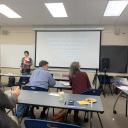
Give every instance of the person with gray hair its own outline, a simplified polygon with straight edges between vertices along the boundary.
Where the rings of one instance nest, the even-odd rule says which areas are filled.
[[[72,62],[70,66],[69,74],[69,78],[70,86],[72,86],[72,93],[75,94],[80,94],[80,93],[88,90],[91,89],[91,86],[88,76],[86,72],[82,72],[80,71],[80,67],[79,62]],[[74,120],[77,120],[78,114],[79,111],[74,111]]]
[[[48,72],[48,65],[49,63],[47,61],[43,60],[39,62],[39,68],[34,71],[33,72],[30,78],[28,86],[32,86],[39,87],[46,89],[48,89],[48,86],[55,86],[56,83],[52,76],[50,72]],[[30,117],[30,118],[35,119],[36,119],[35,115],[34,114],[34,107],[32,107],[30,111],[28,113]],[[46,117],[45,110],[46,112],[47,107],[44,107],[42,112],[41,113],[40,118],[42,119]]]

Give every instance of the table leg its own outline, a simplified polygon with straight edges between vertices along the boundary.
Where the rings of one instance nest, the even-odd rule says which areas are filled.
[[[127,105],[128,99],[128,95],[126,95],[126,118],[127,116]]]
[[[113,109],[113,113],[116,114],[117,113],[115,109],[116,104],[122,92],[123,91],[121,91],[118,96],[115,102]]]
[[[47,121],[49,111],[49,107],[47,111],[46,119]]]
[[[126,101],[126,118],[127,116],[127,99]]]
[[[90,112],[90,128],[93,128],[93,112]]]
[[[68,109],[66,115],[65,119],[65,123],[66,123],[68,114]]]

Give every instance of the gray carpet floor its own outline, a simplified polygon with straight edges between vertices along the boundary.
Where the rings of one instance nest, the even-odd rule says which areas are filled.
[[[101,98],[104,110],[104,112],[103,114],[99,114],[104,128],[128,128],[128,117],[125,116],[126,106],[126,99],[122,97],[120,97],[117,103],[116,108],[117,114],[113,114],[113,106],[115,101],[117,97],[117,95],[115,94],[112,96],[110,93],[108,96],[108,93],[104,99],[104,97],[101,93]],[[84,122],[84,113],[85,112],[81,111],[79,112],[80,124],[80,125],[86,128],[90,128],[90,119],[89,122]],[[97,113],[93,113],[93,128],[101,128],[100,123],[98,118]],[[70,115],[69,113],[67,120],[67,123],[72,124],[78,125],[78,123],[74,121],[73,114],[74,116],[74,111],[72,111]],[[40,116],[40,112],[42,111],[42,107],[38,108],[40,109],[35,109],[34,112],[37,119],[41,119],[39,118]],[[52,110],[52,108],[50,108],[48,118],[48,120],[52,120],[51,119],[53,115]],[[25,128],[24,124],[24,120],[30,118],[26,117],[24,118],[23,119],[21,124],[21,128]],[[72,91],[66,90],[62,90],[66,93],[72,93]],[[57,114],[60,110],[61,109],[55,109],[55,114]],[[56,89],[50,89],[50,92],[56,92]],[[5,90],[9,89],[10,88],[6,87]],[[11,113],[8,114],[11,115]]]

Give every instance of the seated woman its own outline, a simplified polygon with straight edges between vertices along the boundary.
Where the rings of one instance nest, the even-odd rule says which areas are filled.
[[[5,109],[13,109],[15,106],[18,100],[18,97],[20,93],[19,87],[17,87],[14,91],[10,91],[11,95],[10,97],[4,93],[2,89],[0,87],[0,128],[18,128],[18,124],[17,126],[18,121],[16,117],[14,116],[13,116],[10,118],[6,113]]]
[[[80,93],[91,89],[90,81],[89,80],[88,76],[86,72],[82,72],[80,71],[80,67],[79,62],[72,62],[70,66],[69,74],[69,78],[70,86],[72,86],[72,93],[75,94],[80,94]],[[74,120],[77,120],[78,114],[79,111],[76,111],[75,109],[74,114]]]

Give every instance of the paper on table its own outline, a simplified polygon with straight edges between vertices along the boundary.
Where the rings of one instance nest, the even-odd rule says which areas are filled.
[[[124,90],[128,90],[128,87],[126,86],[122,86],[117,88],[120,88],[118,89]]]
[[[51,93],[49,95],[54,96],[58,96],[60,95],[55,93]]]
[[[70,85],[69,82],[66,82],[60,81],[60,83],[66,86],[69,86]]]
[[[86,104],[87,105],[89,104],[85,101],[76,101],[81,105]]]

